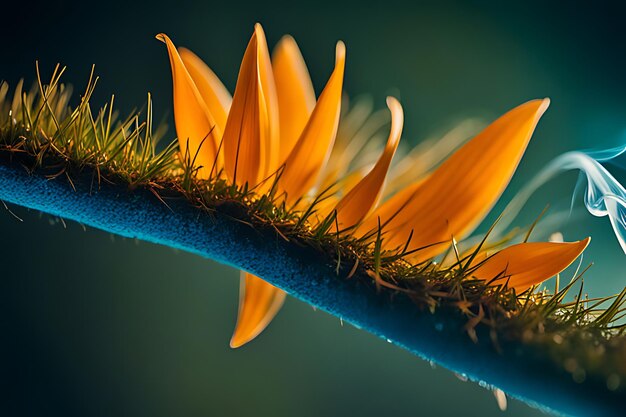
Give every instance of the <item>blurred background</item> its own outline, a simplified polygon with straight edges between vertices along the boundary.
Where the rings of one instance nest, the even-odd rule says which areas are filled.
[[[417,416],[500,415],[493,394],[418,358],[291,298],[271,326],[256,341],[236,351],[227,347],[237,312],[238,272],[211,261],[151,244],[122,239],[72,223],[64,224],[48,216],[13,207],[21,222],[0,208],[0,263],[0,323],[2,335],[0,362],[0,415],[127,416],[321,416]],[[77,2],[58,0],[42,4],[2,5],[0,77],[13,85],[23,76],[28,83],[35,79],[35,60],[39,60],[45,79],[57,62],[69,66],[64,80],[82,88],[94,63],[101,78],[93,103],[104,103],[115,92],[118,108],[124,113],[143,105],[149,91],[153,94],[156,115],[171,121],[171,80],[165,47],[153,37],[164,31],[180,46],[190,47],[209,64],[232,92],[241,58],[255,22],[263,23],[270,45],[288,32],[298,40],[318,93],[332,70],[335,42],[342,38],[348,47],[345,89],[352,95],[369,94],[380,109],[388,93],[399,96],[406,112],[404,142],[412,143],[444,133],[468,116],[490,121],[512,107],[533,98],[550,97],[553,103],[544,117],[514,179],[501,202],[509,200],[520,186],[552,158],[567,150],[612,147],[626,142],[626,57],[625,10],[616,3],[563,2],[437,1],[401,5],[388,0],[376,4],[327,2],[269,4],[238,2],[137,1]],[[595,262],[585,281],[590,296],[617,293],[625,284],[625,259],[606,218],[598,219],[583,212],[580,196],[574,206],[583,215],[559,227],[566,240],[594,237],[584,263]],[[531,201],[517,224],[529,224],[548,203],[555,209],[568,207],[577,176],[571,172],[542,188]],[[542,415],[521,403],[509,400],[509,416]],[[617,176],[626,179],[621,169],[612,168]]]

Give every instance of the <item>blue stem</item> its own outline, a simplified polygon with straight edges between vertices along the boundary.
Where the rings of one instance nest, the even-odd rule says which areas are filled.
[[[31,175],[21,166],[4,161],[0,165],[0,199],[78,222],[113,233],[185,250],[255,274],[292,295],[426,359],[483,384],[500,388],[509,395],[555,414],[622,416],[626,401],[621,392],[608,391],[604,380],[590,376],[582,383],[574,382],[570,374],[558,367],[541,352],[522,344],[510,343],[501,346],[501,352],[496,351],[487,330],[479,327],[477,343],[473,343],[462,328],[467,321],[454,312],[440,309],[434,314],[419,309],[408,297],[397,295],[391,299],[364,280],[337,276],[335,260],[330,255],[292,241],[286,241],[269,228],[256,229],[221,212],[209,213],[193,207],[182,198],[167,201],[169,208],[148,191],[142,190],[131,191],[120,185],[101,184],[98,188],[86,179],[75,181],[76,191],[66,179],[49,180],[41,176]]]

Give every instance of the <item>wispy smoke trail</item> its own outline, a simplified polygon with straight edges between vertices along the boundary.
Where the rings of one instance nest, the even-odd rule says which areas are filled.
[[[626,191],[623,185],[600,164],[600,162],[608,162],[621,155],[626,153],[626,147],[622,147],[598,152],[580,152],[576,151],[563,154],[552,161],[537,174],[511,201],[505,210],[508,218],[497,225],[497,231],[501,232],[508,227],[514,218],[519,212],[533,193],[541,186],[561,172],[571,170],[580,170],[584,184],[585,177],[587,186],[584,196],[584,204],[591,214],[598,217],[608,216],[613,229],[622,249],[626,254]]]

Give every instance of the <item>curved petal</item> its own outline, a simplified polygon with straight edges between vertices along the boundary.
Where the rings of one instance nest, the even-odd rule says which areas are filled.
[[[278,144],[278,116],[276,108],[275,90],[264,33],[261,26],[257,24],[253,35],[244,54],[230,111],[227,120],[223,140],[226,173],[233,182],[239,185],[247,183],[252,187],[256,185],[276,163]]]
[[[433,171],[449,156],[464,143],[465,143],[486,126],[474,119],[466,119],[453,128],[442,136],[428,139],[420,143],[403,156],[398,162],[394,164],[388,175],[387,184],[384,192],[393,194],[414,182],[423,180],[428,174]]]
[[[258,61],[260,81],[267,111],[268,125],[269,132],[264,145],[266,149],[265,154],[264,166],[261,172],[263,179],[268,175],[274,173],[279,167],[280,137],[279,107],[274,74],[273,76],[272,64],[265,35],[261,25],[258,22],[255,26],[255,32],[258,38]]]
[[[231,348],[237,348],[247,343],[256,337],[266,328],[277,313],[283,304],[286,294],[285,292],[253,275],[242,271],[241,278],[239,309],[237,322],[235,330],[230,342]]]
[[[411,184],[395,194],[365,218],[362,224],[356,229],[362,234],[375,230],[377,230],[379,221],[384,230],[385,223],[393,219],[395,215],[401,211],[404,206],[406,206],[418,189],[423,183],[423,181]]]
[[[357,169],[342,177],[334,184],[323,189],[324,193],[314,206],[315,215],[310,219],[320,221],[330,215],[335,210],[337,205],[346,194],[350,190],[356,186],[368,173],[368,169]]]
[[[451,156],[421,184],[402,208],[391,220],[380,219],[388,222],[386,229],[390,236],[387,244],[389,248],[405,245],[412,231],[414,232],[409,246],[409,250],[422,248],[412,255],[413,261],[419,262],[437,255],[447,248],[453,237],[458,239],[476,227],[490,210],[505,189],[520,161],[538,121],[549,105],[549,99],[527,102],[503,115]]]
[[[308,191],[317,182],[319,174],[326,162],[333,145],[336,135],[340,116],[344,69],[345,65],[345,45],[339,41],[336,48],[336,61],[335,68],[318,100],[309,120],[300,137],[285,162],[285,166],[280,181],[280,186],[287,194],[287,202],[293,203]]]
[[[272,65],[276,86],[279,108],[280,130],[280,145],[279,160],[283,162],[289,154],[303,130],[315,105],[315,94],[307,67],[295,40],[290,36],[284,36],[275,47],[272,57]]]
[[[177,134],[182,155],[188,154],[189,158],[193,160],[196,167],[203,166],[198,172],[199,178],[208,178],[218,156],[217,150],[221,132],[179,54],[171,40],[164,34],[158,34],[157,38],[166,44],[170,60],[173,82],[174,115]]]
[[[556,275],[569,266],[584,250],[590,242],[590,237],[580,241],[569,243],[541,242],[523,243],[510,246],[498,252],[481,263],[471,275],[476,278],[489,281],[497,278],[497,283],[506,281],[509,287],[514,288],[519,293]]]
[[[387,97],[387,104],[391,112],[392,117],[390,134],[383,152],[373,169],[353,188],[340,200],[336,207],[338,223],[343,228],[347,228],[353,226],[362,220],[376,203],[380,196],[385,181],[386,175],[399,143],[402,131],[404,118],[402,106],[394,97]]]
[[[232,100],[230,93],[215,74],[198,56],[188,49],[182,47],[177,49],[186,68],[194,82],[209,111],[214,118],[217,126],[219,128],[219,132],[223,132],[225,127],[228,114]]]

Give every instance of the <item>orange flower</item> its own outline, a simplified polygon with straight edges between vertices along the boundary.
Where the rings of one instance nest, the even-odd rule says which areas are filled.
[[[331,176],[339,169],[325,169],[336,138],[340,117],[346,46],[337,42],[335,68],[320,96],[316,99],[306,65],[293,38],[286,36],[278,43],[271,59],[261,25],[257,24],[243,58],[233,98],[208,66],[189,50],[176,48],[165,34],[157,35],[167,45],[172,71],[174,90],[174,114],[181,153],[193,159],[200,178],[212,178],[222,171],[233,184],[255,187],[262,193],[269,177],[281,171],[277,185],[289,205],[293,206],[315,190],[330,172],[332,181],[343,185],[326,210],[335,210],[341,228],[362,236],[382,225],[383,245],[387,250],[405,246],[415,250],[409,260],[418,263],[439,255],[447,249],[454,238],[459,239],[471,232],[492,208],[509,182],[525,150],[537,123],[549,104],[548,99],[531,101],[512,110],[497,120],[446,160],[424,180],[406,187],[376,209],[382,194],[386,177],[401,136],[403,125],[403,111],[399,102],[390,96],[387,101],[391,116],[391,127],[386,146],[374,166],[364,176],[358,172],[345,181]],[[475,264],[473,275],[485,280],[506,278],[509,286],[522,291],[559,273],[576,259],[588,244],[588,239],[573,243],[529,243],[511,246]],[[281,307],[285,297],[283,291],[248,273],[242,272],[239,315],[231,346],[238,347],[253,339],[266,327]]]

